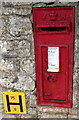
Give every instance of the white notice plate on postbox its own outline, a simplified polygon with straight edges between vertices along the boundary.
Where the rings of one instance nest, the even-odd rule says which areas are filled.
[[[47,71],[50,72],[59,72],[59,47],[48,47],[48,67]]]

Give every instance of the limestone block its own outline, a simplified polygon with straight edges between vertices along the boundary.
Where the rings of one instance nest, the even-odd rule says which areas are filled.
[[[2,44],[1,48],[1,52],[0,53],[3,54],[1,53],[5,54],[5,57],[20,57],[21,58],[30,56],[30,42],[26,40],[20,40],[22,41],[15,40],[11,40],[13,41],[8,41],[2,42],[1,46]],[[6,45],[3,44],[6,43]]]
[[[56,114],[44,113],[40,113],[39,115],[38,113],[38,118],[67,118],[67,114]]]
[[[34,78],[32,79],[36,81],[36,74],[34,70],[34,74],[31,75],[31,77]]]
[[[54,2],[56,0],[29,0],[31,1],[27,0],[20,0],[20,2],[32,3],[32,2],[36,3],[37,2]],[[4,2],[13,2],[11,3],[15,2],[19,2],[19,0],[4,0]]]
[[[3,116],[1,112],[0,115],[0,120],[2,120]]]
[[[77,108],[77,83],[75,83],[77,82],[73,83],[73,108]]]
[[[25,16],[26,16],[31,14],[31,7],[33,6],[25,4],[24,6],[20,5],[22,6],[19,5],[15,7],[15,9],[14,14],[18,15],[22,16],[20,15]]]
[[[0,17],[0,36],[2,36],[2,32],[3,32],[3,23],[2,23],[2,18]],[[1,16],[1,15],[0,15]]]
[[[40,107],[37,107],[37,108],[40,114],[40,112],[46,113],[50,113],[54,114],[58,113],[59,114],[63,114],[64,112],[64,114],[68,113],[68,108],[64,108],[60,107],[62,108],[58,107],[44,107],[46,106],[42,107],[38,106]]]
[[[6,76],[2,78],[0,78],[0,85],[7,88],[13,88],[14,86],[12,82],[16,79],[15,76],[11,75],[12,76],[9,75],[8,77]]]
[[[64,0],[58,0],[61,2],[78,2],[79,0],[66,0],[62,1]]]
[[[29,102],[30,107],[36,107],[36,104],[37,100],[36,102],[36,96],[34,95],[30,95],[30,104]]]
[[[7,72],[11,72],[14,71],[12,72],[17,71],[19,70],[19,66],[20,62],[19,64],[19,59],[15,58],[5,58],[3,59],[4,58],[0,59],[0,70]],[[7,75],[7,74],[6,73],[6,75]],[[2,75],[1,74],[1,76],[2,76]]]
[[[7,114],[3,113],[1,117],[2,118],[16,118],[16,115],[11,114]]]
[[[34,90],[35,86],[35,82],[33,81],[31,77],[27,76],[19,75],[18,78],[18,82],[14,84],[14,88],[17,89],[26,91],[24,90]]]
[[[6,91],[6,88],[3,88],[0,84],[0,113],[3,109],[3,101],[2,96],[2,92]],[[2,110],[1,111],[1,109],[2,109]]]
[[[5,15],[13,15],[13,14],[15,10],[15,8],[11,7],[2,7],[2,14]]]
[[[31,42],[33,45],[34,39],[33,34],[27,34],[29,35],[25,36],[27,40]]]
[[[77,49],[79,53],[79,39],[78,37],[77,45],[78,49]]]
[[[6,62],[3,58],[1,61],[0,59],[1,64],[0,65],[0,70],[8,71],[13,70],[14,67],[12,62],[10,62],[6,60]]]
[[[18,49],[19,57],[25,57],[30,55],[30,43],[29,42],[24,40],[25,41],[20,41],[18,45]]]
[[[20,82],[16,83],[15,88],[18,87],[16,88],[27,90],[34,90],[35,86],[35,82],[30,78],[32,77],[26,76],[28,77],[25,76],[21,77],[23,76],[19,76],[19,81]]]
[[[7,52],[7,42],[5,41],[0,40],[0,54],[3,54]]]
[[[0,84],[4,87],[12,89],[25,91],[26,90],[31,91],[29,90],[34,90],[35,88],[35,83],[31,77],[29,76],[25,76],[27,75],[21,72],[23,71],[19,72],[13,73],[12,72],[5,74],[7,73],[3,72],[1,77],[0,80]]]
[[[73,115],[77,115],[77,109],[75,108],[69,108],[69,114]]]
[[[36,4],[32,6],[34,7],[46,7],[46,4],[44,3],[36,3]]]
[[[35,115],[37,110],[35,109],[37,108],[28,108],[28,114],[30,114]]]
[[[0,114],[4,112],[4,108],[3,105],[0,104]]]
[[[7,16],[3,16],[2,19],[2,35],[7,33],[8,32],[9,22],[9,17]]]
[[[9,34],[11,34],[13,36],[17,36],[18,37],[22,35],[23,34],[28,35],[26,34],[31,34],[32,32],[32,26],[30,21],[29,18],[24,17],[24,18],[21,16],[17,17],[19,16],[10,16],[9,19],[9,25],[10,25],[8,29]]]
[[[18,115],[17,118],[37,118],[37,115],[26,114],[24,115]]]
[[[2,14],[5,15],[21,15],[19,16],[23,15],[21,16],[26,16],[30,14],[31,14],[31,5],[27,5],[25,4],[24,6],[20,5],[15,6],[14,4],[12,8],[12,6],[7,7],[3,6],[5,7],[2,7]]]
[[[73,118],[77,119],[78,118],[77,115],[68,115],[68,118]]]
[[[34,41],[31,45],[31,55],[33,59],[35,59],[35,55],[34,46]]]
[[[23,60],[22,58],[21,64],[21,68],[25,71],[27,75],[30,75],[34,73],[34,65],[35,65],[33,60],[27,60],[25,57]]]

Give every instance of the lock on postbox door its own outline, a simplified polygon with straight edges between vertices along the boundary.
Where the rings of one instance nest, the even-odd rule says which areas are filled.
[[[71,108],[72,106],[72,81],[73,63],[73,53],[74,47],[73,49],[74,43],[74,7],[50,7],[46,8],[42,7],[44,8],[33,8],[33,12],[34,32],[34,38],[36,65],[36,77],[37,89],[38,105],[43,106],[54,106]]]

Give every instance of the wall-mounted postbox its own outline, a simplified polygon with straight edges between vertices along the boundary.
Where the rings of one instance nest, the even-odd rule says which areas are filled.
[[[35,47],[36,65],[36,75],[37,87],[38,105],[45,106],[51,106],[68,107],[68,108],[72,107],[72,79],[73,73],[72,75],[73,69],[73,56],[74,38],[74,7],[47,7],[49,8],[44,7],[42,8],[33,8],[33,13],[34,31],[34,39]]]

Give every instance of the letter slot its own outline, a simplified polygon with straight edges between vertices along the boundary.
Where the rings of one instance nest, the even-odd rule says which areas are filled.
[[[38,31],[42,32],[40,31],[49,32],[65,32],[69,31],[69,27],[64,26],[62,27],[40,27],[39,26]]]

